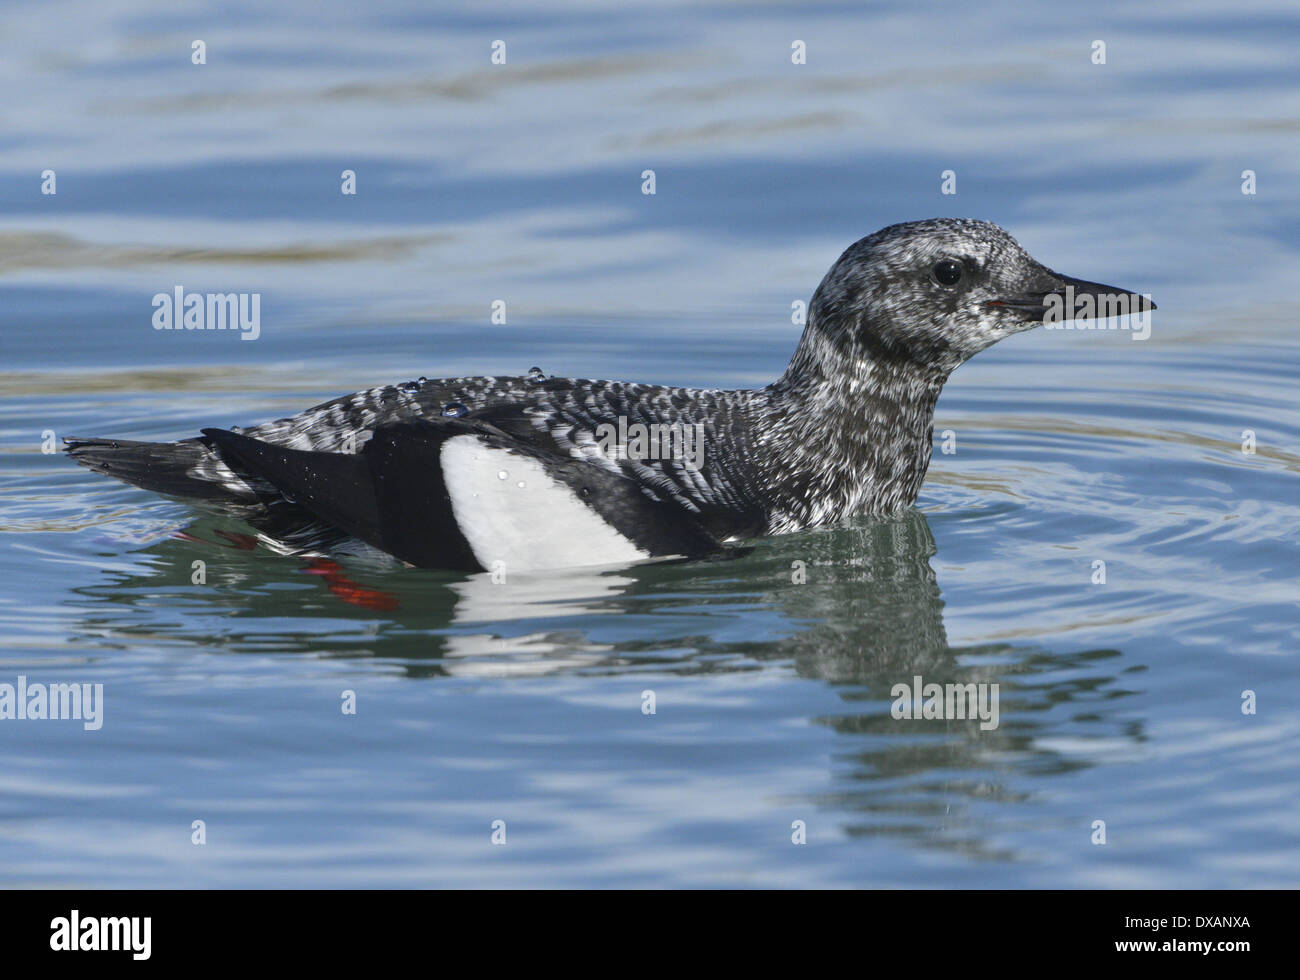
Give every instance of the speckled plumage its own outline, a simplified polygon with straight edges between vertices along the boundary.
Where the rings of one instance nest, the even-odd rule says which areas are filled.
[[[928,467],[935,405],[945,380],[958,365],[997,340],[1040,323],[1043,297],[1067,284],[1097,286],[1057,275],[1035,261],[1000,227],[980,220],[936,219],[890,226],[850,246],[832,266],[812,298],[803,335],[784,375],[765,388],[732,390],[676,388],[636,383],[514,376],[439,379],[372,388],[313,407],[295,416],[243,429],[241,435],[287,449],[326,453],[361,452],[376,429],[411,420],[442,418],[445,404],[461,403],[469,415],[550,459],[576,459],[626,477],[640,494],[678,509],[719,541],[819,526],[859,513],[893,513],[915,501]],[[249,512],[284,506],[276,489],[203,438],[170,444],[130,444],[150,465],[131,469],[131,454],[110,450],[104,440],[70,440],[69,450],[81,463],[139,485],[237,506]],[[632,423],[703,425],[704,455],[698,468],[688,459],[615,459],[602,452],[597,437],[601,424],[617,425],[620,417]],[[963,279],[953,287],[936,281],[935,265],[943,260],[959,262]]]

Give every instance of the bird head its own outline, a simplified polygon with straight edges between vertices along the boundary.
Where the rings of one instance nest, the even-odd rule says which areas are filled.
[[[1155,310],[1151,300],[1127,290],[1056,273],[1033,258],[1005,230],[990,222],[966,219],[933,219],[892,225],[851,245],[836,261],[816,291],[810,308],[809,329],[818,334],[819,346],[868,363],[913,366],[942,377],[980,351],[1006,337],[1049,322]]]

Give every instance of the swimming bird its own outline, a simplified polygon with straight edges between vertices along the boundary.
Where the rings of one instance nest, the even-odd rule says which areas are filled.
[[[199,437],[166,444],[69,437],[66,450],[77,462],[130,484],[234,511],[288,551],[306,553],[357,540],[412,565],[465,571],[542,569],[716,553],[731,541],[827,525],[857,514],[892,514],[914,503],[929,465],[936,401],[952,371],[1000,339],[1042,323],[1066,296],[1124,301],[1134,313],[1156,308],[1150,300],[1122,289],[1060,275],[1039,263],[997,224],[969,219],[933,219],[892,225],[854,243],[834,263],[812,296],[802,336],[782,376],[756,389],[693,389],[647,384],[548,377],[535,369],[526,376],[425,379],[364,390],[246,430],[206,428]],[[701,452],[683,452],[688,434],[702,437]]]

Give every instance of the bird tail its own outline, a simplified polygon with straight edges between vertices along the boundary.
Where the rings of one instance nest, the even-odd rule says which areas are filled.
[[[178,442],[145,442],[91,438],[67,437],[64,449],[72,459],[94,471],[141,488],[174,496],[230,503],[247,503],[256,501],[256,494],[246,481],[227,467],[206,439],[191,439]]]

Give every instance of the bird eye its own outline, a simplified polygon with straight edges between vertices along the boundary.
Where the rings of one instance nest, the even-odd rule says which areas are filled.
[[[963,268],[960,262],[950,259],[946,259],[937,263],[933,268],[932,273],[935,280],[942,285],[949,286],[955,285],[962,277]]]

